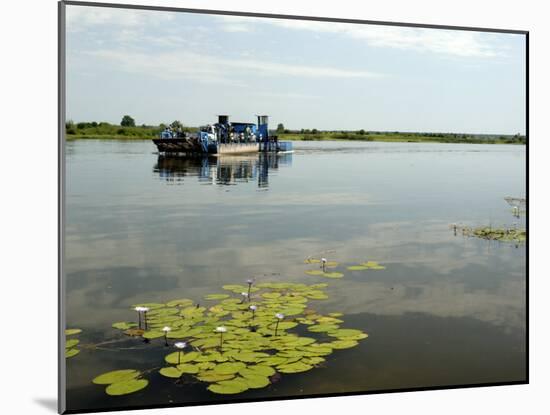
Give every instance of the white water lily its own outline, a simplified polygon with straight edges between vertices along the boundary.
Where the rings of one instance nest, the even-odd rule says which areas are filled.
[[[240,294],[244,297],[248,297],[248,293],[247,292],[243,292]]]
[[[163,327],[162,331],[166,333],[172,330],[171,329],[171,328],[167,326]]]
[[[253,311],[256,311],[257,310],[257,306],[255,305],[251,305],[250,307],[249,305],[249,309]]]
[[[185,342],[177,342],[173,345],[177,348],[180,349],[184,349],[187,345],[187,343]]]
[[[325,258],[321,258],[321,262],[324,263],[328,262],[327,261],[327,259]]]
[[[248,279],[247,282],[249,285],[253,284],[254,280],[252,279]]]
[[[219,333],[225,333],[227,330],[227,328],[223,326],[220,326],[216,328],[215,331]]]
[[[278,314],[275,314],[275,317],[280,320],[284,319],[285,315],[284,317],[284,314],[280,313],[276,313]]]

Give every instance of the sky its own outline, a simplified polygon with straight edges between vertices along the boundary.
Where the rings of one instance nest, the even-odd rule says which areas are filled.
[[[255,122],[255,114],[269,114],[271,128],[282,122],[289,129],[406,131],[502,134],[525,134],[526,112],[525,35],[265,18],[210,15],[177,12],[149,11],[67,5],[66,22],[66,46],[67,118],[76,121],[105,121],[118,124],[125,113],[131,115],[138,124],[156,125],[177,120],[190,127],[216,122],[218,114],[230,114],[230,121]]]

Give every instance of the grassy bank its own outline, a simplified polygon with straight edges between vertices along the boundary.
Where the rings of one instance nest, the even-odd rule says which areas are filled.
[[[313,133],[297,133],[293,132],[277,134],[280,140],[299,141],[365,141],[388,142],[409,142],[450,143],[491,144],[525,144],[525,137],[520,135],[510,136],[475,135],[444,133],[407,133],[395,132],[391,133],[387,132],[323,132]]]
[[[459,143],[484,144],[525,144],[526,140],[525,136],[517,135],[477,135],[446,133],[379,132],[373,131],[319,131],[314,129],[309,130],[274,132],[280,140],[297,141],[323,141],[327,140],[356,141],[401,142]],[[68,123],[66,127],[66,136],[67,140],[82,139],[105,139],[128,140],[148,140],[158,137],[161,131],[166,127],[162,124],[158,126],[124,126],[111,124],[103,122],[83,122],[78,124]],[[183,130],[190,133],[198,131],[196,127],[184,127]]]

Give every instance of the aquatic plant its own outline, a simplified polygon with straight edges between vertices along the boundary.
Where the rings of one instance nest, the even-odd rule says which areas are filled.
[[[276,313],[275,316],[277,320],[276,319],[275,334],[273,335],[277,336],[277,332],[280,321],[284,319],[284,314],[280,313]]]
[[[99,385],[107,385],[105,391],[108,395],[117,396],[133,393],[143,389],[149,384],[148,380],[139,378],[141,374],[139,371],[131,369],[125,369],[123,370],[117,370],[105,373],[98,376],[92,380],[93,383]]]
[[[67,341],[66,339],[65,350],[65,356],[66,358],[70,358],[75,356],[80,353],[80,351],[76,346],[81,342],[77,339],[68,339]],[[65,331],[65,335],[68,336],[73,336],[77,334],[79,334],[83,331],[80,329],[66,329]]]
[[[167,334],[171,331],[171,328],[168,326],[164,326],[162,330],[164,334],[165,346],[168,346]]]
[[[310,302],[329,298],[324,291],[328,284],[302,284],[278,282],[263,282],[255,285],[250,284],[251,292],[260,292],[252,304],[243,304],[238,296],[248,288],[241,285],[225,285],[224,289],[238,295],[220,298],[217,304],[207,307],[195,306],[189,301],[178,302],[174,300],[151,308],[147,331],[143,331],[142,337],[154,339],[166,333],[165,343],[169,337],[176,339],[176,351],[164,356],[165,367],[155,368],[164,378],[184,382],[189,376],[201,382],[205,382],[209,391],[219,394],[238,394],[247,390],[268,387],[274,376],[305,372],[323,364],[329,355],[338,351],[357,346],[359,341],[367,337],[361,330],[342,328],[342,313],[320,314],[310,307]],[[141,390],[146,384],[140,381],[145,372],[134,374],[123,380],[130,384],[113,386],[105,393],[114,394]],[[133,328],[131,323],[119,322],[112,326],[124,332]],[[189,344],[193,350],[185,351]],[[309,335],[303,336],[304,328]]]
[[[356,265],[348,266],[347,269],[351,271],[355,271],[374,270],[384,270],[385,266],[379,264],[378,262],[374,261],[367,261]]]
[[[526,230],[515,226],[511,228],[494,228],[490,227],[479,227],[475,228],[467,227],[462,227],[462,234],[469,237],[475,237],[488,240],[494,240],[504,242],[509,242],[522,243],[526,241]]]

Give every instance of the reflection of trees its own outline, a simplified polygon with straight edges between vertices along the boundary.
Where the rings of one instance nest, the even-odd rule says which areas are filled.
[[[199,181],[220,185],[234,185],[240,182],[250,182],[256,179],[259,187],[268,187],[269,171],[292,163],[292,154],[259,153],[251,155],[227,155],[215,157],[209,156],[204,156],[191,158],[166,155],[159,155],[156,164],[153,169],[161,179],[171,182],[182,182],[186,176],[197,177]]]

